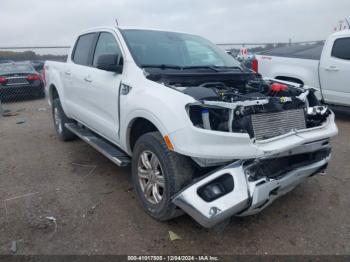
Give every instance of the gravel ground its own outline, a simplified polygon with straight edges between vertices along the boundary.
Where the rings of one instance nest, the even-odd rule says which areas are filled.
[[[129,168],[119,168],[88,145],[79,140],[66,143],[59,141],[55,135],[48,105],[45,100],[36,100],[7,105],[16,115],[0,119],[0,254],[9,254],[12,241],[17,243],[16,254],[193,254],[209,254],[213,255],[238,254],[350,254],[350,248],[350,171],[350,116],[337,114],[337,122],[340,133],[333,141],[333,156],[326,176],[317,176],[309,179],[295,190],[274,203],[261,214],[244,218],[234,218],[224,231],[208,230],[200,227],[187,215],[169,222],[161,223],[154,220],[144,213],[135,196],[131,183]],[[181,240],[171,241],[169,237],[169,230],[181,236]]]

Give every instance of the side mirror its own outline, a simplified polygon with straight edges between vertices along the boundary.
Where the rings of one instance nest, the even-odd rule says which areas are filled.
[[[123,63],[122,59],[119,55],[111,54],[103,54],[98,57],[96,67],[99,69],[116,73],[121,74],[123,69]]]

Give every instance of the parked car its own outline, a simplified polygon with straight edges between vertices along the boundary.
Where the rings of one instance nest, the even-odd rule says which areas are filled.
[[[36,97],[41,98],[45,96],[44,84],[40,76],[30,64],[26,63],[5,63],[0,65],[0,99],[3,101],[12,101],[24,98],[25,97]]]
[[[105,27],[88,30],[80,34],[73,44],[67,62],[45,62],[46,86],[55,129],[59,138],[66,141],[79,137],[102,153],[119,166],[131,165],[133,184],[139,199],[146,213],[161,221],[168,220],[186,212],[205,227],[211,227],[233,216],[244,216],[258,213],[278,197],[287,193],[307,178],[325,170],[330,157],[330,138],[338,134],[333,113],[316,99],[313,87],[303,88],[273,80],[264,81],[261,76],[241,67],[237,61],[206,39],[190,34],[124,27]]]
[[[0,59],[0,64],[9,63],[13,63],[13,61],[12,60]]]
[[[350,81],[350,30],[344,30],[333,34],[329,36],[325,43],[317,43],[313,45],[305,45],[279,48],[264,52],[256,56],[256,62],[255,69],[265,77],[276,78],[282,80],[290,81],[298,84],[312,86],[320,90],[319,96],[325,103],[343,107],[350,107],[350,89],[349,85]]]

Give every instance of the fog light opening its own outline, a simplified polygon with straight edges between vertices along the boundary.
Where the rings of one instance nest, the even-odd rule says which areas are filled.
[[[232,191],[233,191],[234,186],[234,182],[232,176],[228,174],[225,174],[211,181],[199,188],[197,192],[198,194],[204,201],[209,202],[213,201],[223,196]]]

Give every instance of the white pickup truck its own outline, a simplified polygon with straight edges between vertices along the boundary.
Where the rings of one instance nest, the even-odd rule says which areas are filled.
[[[338,134],[333,113],[316,99],[313,88],[301,88],[292,83],[285,84],[275,80],[263,80],[260,75],[247,70],[218,47],[202,37],[183,33],[124,27],[104,27],[89,30],[80,34],[75,41],[66,62],[46,62],[44,66],[47,92],[52,109],[54,126],[59,138],[65,141],[79,137],[102,153],[119,166],[131,165],[135,191],[145,211],[153,217],[161,221],[171,219],[185,212],[205,227],[211,227],[228,219],[232,216],[243,216],[255,214],[269,205],[272,201],[291,190],[308,177],[324,171],[330,158],[330,138]]]
[[[334,105],[340,107],[350,107],[350,30],[344,30],[333,34],[329,36],[325,43],[317,43],[313,45],[305,45],[277,48],[262,53],[256,56],[255,69],[264,77],[276,78],[314,87],[321,91],[318,95],[325,103]]]

